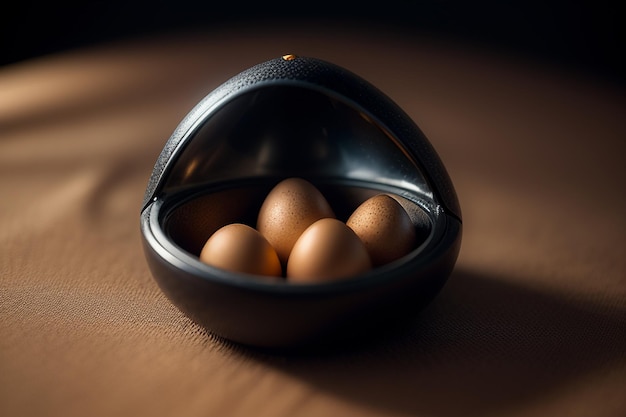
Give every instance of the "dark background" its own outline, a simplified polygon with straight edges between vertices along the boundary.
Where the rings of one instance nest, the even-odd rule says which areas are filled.
[[[170,31],[218,29],[235,24],[259,23],[276,24],[284,19],[295,21],[349,21],[356,24],[388,26],[402,32],[456,39],[496,47],[623,82],[622,14],[618,2],[598,1],[494,1],[433,0],[429,1],[391,0],[373,2],[337,1],[245,1],[200,2],[189,0],[121,0],[78,2],[37,0],[5,3],[0,21],[0,65],[6,65],[41,55],[123,38],[165,33]]]

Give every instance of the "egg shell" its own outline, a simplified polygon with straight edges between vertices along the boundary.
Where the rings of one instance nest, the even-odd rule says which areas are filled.
[[[379,194],[368,199],[358,206],[345,223],[360,237],[366,247],[374,266],[380,266],[393,261],[407,254],[415,248],[417,239],[415,229],[410,217],[398,201],[387,194]]]
[[[317,221],[307,228],[295,243],[287,264],[287,280],[293,283],[317,283],[349,278],[366,272],[372,268],[370,259],[365,246],[355,233],[342,221],[332,218],[325,218]]]
[[[255,229],[247,225],[239,223],[233,223],[222,227],[212,234],[203,247],[200,256],[200,260],[207,264],[230,271],[267,277],[280,277],[282,273],[282,267],[274,249],[264,237]]]
[[[270,191],[264,200],[258,214],[256,228],[269,242],[275,249],[281,261],[285,266],[293,246],[304,230],[316,221],[323,218],[334,218],[335,214],[327,201],[320,191],[311,183],[305,179],[293,177],[281,181]]]

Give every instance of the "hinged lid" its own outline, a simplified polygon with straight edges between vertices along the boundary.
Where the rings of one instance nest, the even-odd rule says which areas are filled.
[[[442,163],[427,138],[405,112],[380,91],[358,76],[338,66],[318,59],[288,55],[257,65],[236,75],[209,94],[185,117],[167,142],[156,163],[145,193],[142,210],[154,199],[171,192],[217,182],[264,176],[296,176],[355,179],[397,186],[436,202],[460,220],[461,213],[454,188]]]

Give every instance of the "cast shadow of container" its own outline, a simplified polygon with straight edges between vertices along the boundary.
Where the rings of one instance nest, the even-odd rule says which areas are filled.
[[[592,372],[623,362],[626,356],[626,310],[617,302],[603,304],[566,298],[508,283],[493,277],[456,270],[438,298],[418,315],[409,316],[380,332],[370,332],[329,348],[315,348],[295,354],[259,352],[245,349],[237,351],[304,380],[321,390],[346,399],[385,411],[443,416],[462,415],[467,416],[498,412],[549,394],[563,384]]]

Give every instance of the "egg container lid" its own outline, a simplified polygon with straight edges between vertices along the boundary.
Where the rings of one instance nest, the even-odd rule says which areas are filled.
[[[337,329],[344,329],[380,307],[377,299],[385,300],[387,306],[401,299],[416,306],[427,304],[442,287],[453,267],[459,252],[461,237],[461,211],[452,182],[440,158],[421,130],[401,108],[377,88],[357,75],[339,66],[316,58],[287,55],[254,66],[233,77],[211,92],[192,109],[171,135],[158,158],[148,182],[141,209],[141,228],[146,258],[157,283],[174,304],[217,336],[243,344],[267,347],[299,346]],[[411,256],[360,277],[322,284],[272,284],[208,266],[177,245],[165,224],[173,209],[199,193],[226,189],[260,179],[276,182],[287,177],[303,177],[315,183],[336,182],[393,192],[428,213],[432,227],[429,238]],[[223,205],[223,194],[215,193],[206,204]],[[237,205],[235,201],[226,205],[224,211]]]
[[[191,110],[171,135],[157,160],[145,193],[142,210],[156,198],[171,191],[204,183],[250,177],[299,175],[348,178],[386,183],[415,191],[439,203],[451,214],[461,220],[461,210],[450,178],[442,162],[427,138],[405,112],[379,89],[350,71],[331,63],[314,58],[287,55],[251,67],[230,79],[209,94]]]

